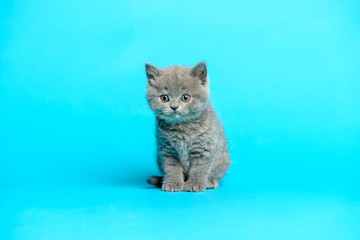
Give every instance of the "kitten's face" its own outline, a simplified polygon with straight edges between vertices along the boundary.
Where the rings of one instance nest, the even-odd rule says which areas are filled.
[[[163,69],[160,69],[148,63],[146,65],[146,71],[148,79],[147,99],[150,107],[158,117],[168,122],[176,123],[177,122],[189,121],[198,117],[208,104],[209,98],[209,94],[207,74],[207,68],[205,63],[201,62],[193,68],[178,66],[174,66]]]

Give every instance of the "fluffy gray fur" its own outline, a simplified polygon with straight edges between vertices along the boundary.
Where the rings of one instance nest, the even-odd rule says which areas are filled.
[[[148,183],[162,187],[162,190],[171,192],[180,191],[192,191],[196,192],[203,191],[207,188],[218,188],[220,179],[224,176],[231,163],[225,135],[222,126],[211,105],[209,99],[209,80],[207,74],[207,66],[205,62],[201,62],[192,68],[175,65],[161,70],[149,63],[144,64],[148,81],[147,98],[150,108],[154,111],[156,118],[157,160],[160,169],[165,177],[153,176],[148,179]],[[191,97],[189,101],[183,101],[182,96],[186,94]],[[168,101],[164,101],[163,95],[168,96]]]

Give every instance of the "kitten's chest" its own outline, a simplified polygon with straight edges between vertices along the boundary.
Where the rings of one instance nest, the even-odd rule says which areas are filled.
[[[181,165],[185,168],[189,167],[189,153],[192,147],[194,136],[184,131],[173,131],[173,132],[169,137],[170,142],[173,147],[177,153],[179,161],[180,161]]]

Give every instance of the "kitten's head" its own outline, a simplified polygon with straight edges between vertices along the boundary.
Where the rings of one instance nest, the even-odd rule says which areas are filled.
[[[173,123],[187,121],[194,119],[200,116],[207,106],[209,101],[209,81],[207,75],[207,67],[205,62],[201,62],[192,68],[181,66],[173,66],[163,69],[158,68],[149,63],[144,64],[148,81],[147,86],[147,99],[150,107],[160,119]]]

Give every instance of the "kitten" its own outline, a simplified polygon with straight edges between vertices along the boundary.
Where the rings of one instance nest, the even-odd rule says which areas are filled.
[[[148,81],[147,84],[147,99],[150,107],[154,112],[156,116],[157,162],[164,177],[153,176],[148,179],[148,183],[162,187],[162,190],[171,192],[182,191],[191,191],[198,192],[203,191],[207,188],[211,188],[216,189],[219,185],[219,181],[224,175],[228,169],[231,163],[226,140],[222,126],[211,105],[209,99],[209,80],[207,74],[207,66],[205,62],[201,62],[192,68],[176,65],[164,69],[160,69],[149,63],[144,64]]]

